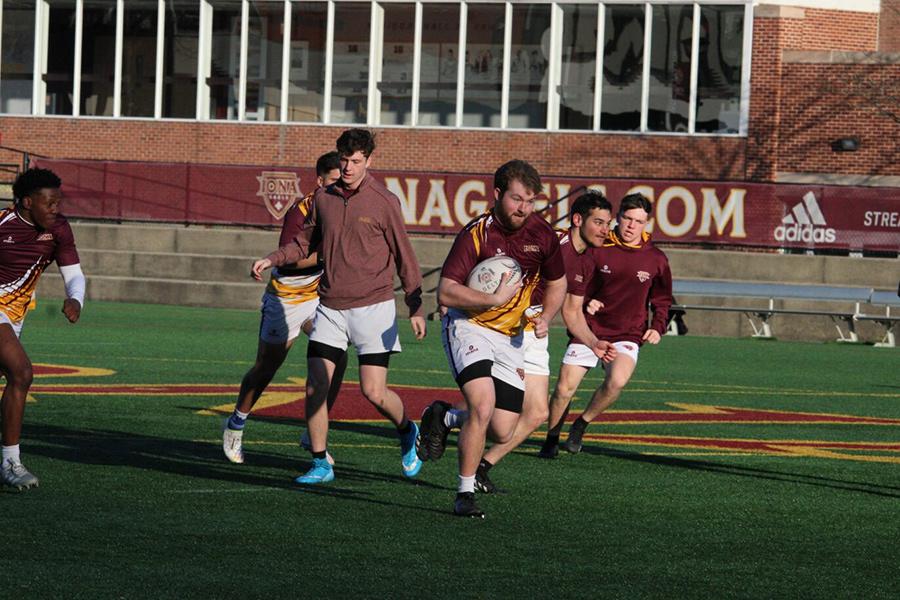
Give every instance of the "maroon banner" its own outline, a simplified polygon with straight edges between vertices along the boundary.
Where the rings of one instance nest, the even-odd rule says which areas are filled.
[[[569,225],[567,216],[574,199],[587,187],[603,191],[615,205],[626,193],[641,192],[655,203],[650,229],[657,242],[819,249],[869,250],[895,252],[900,250],[900,188],[891,188],[715,182],[556,177],[543,177],[544,189],[538,197],[538,208],[546,208],[547,219],[561,227]],[[35,159],[33,164],[54,170],[63,179],[64,213],[70,217],[196,223],[277,226],[286,209],[314,186],[315,176],[313,168],[295,168]],[[421,172],[372,171],[398,197],[409,232],[455,234],[465,223],[493,205],[492,174],[456,174]]]

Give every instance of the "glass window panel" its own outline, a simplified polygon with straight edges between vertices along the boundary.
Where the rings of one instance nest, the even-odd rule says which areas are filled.
[[[740,97],[744,20],[744,6],[711,6],[701,5],[697,98],[695,132],[738,133],[740,117]]]
[[[86,116],[109,116],[113,114],[115,57],[116,51],[116,3],[93,0],[83,2],[83,26],[81,70],[80,114]]]
[[[325,51],[327,20],[327,4],[323,2],[292,3],[292,21],[288,102],[288,121],[322,122],[325,62]]]
[[[246,120],[267,121],[280,121],[281,99],[283,31],[284,4],[280,2],[254,2],[249,3],[247,78],[245,116]]]
[[[170,118],[196,118],[197,71],[198,61],[199,3],[193,0],[166,0],[164,67],[163,116]]]
[[[458,49],[460,9],[458,4],[423,4],[422,47],[420,94],[418,125],[455,126],[455,122],[458,64]]]
[[[465,59],[466,63],[464,87],[463,125],[471,127],[499,127],[501,123],[501,105],[505,11],[504,4],[469,4],[467,22],[466,54]]]
[[[7,0],[3,2],[2,25],[2,48],[0,52],[2,63],[0,70],[0,113],[30,114],[32,110],[32,93],[34,62],[34,44],[35,4],[34,0],[17,1]]]
[[[559,125],[559,129],[581,129],[588,130],[593,128],[598,9],[597,5],[562,5],[563,25]]]
[[[512,128],[546,128],[548,88],[548,60],[550,49],[550,5],[524,5],[514,4],[513,9],[513,17],[510,56],[510,78],[508,126]]]
[[[42,78],[46,84],[45,114],[71,115],[73,111],[73,86],[75,27],[75,0],[58,0],[50,3],[48,30],[47,55],[47,69]]]
[[[331,121],[335,123],[365,123],[367,119],[369,64],[369,48],[371,13],[370,3],[336,3],[335,10],[331,114]]]
[[[384,12],[384,25],[381,80],[377,83],[381,96],[381,102],[379,123],[386,125],[411,125],[413,65],[415,26],[415,6],[411,4],[384,4],[383,8]]]
[[[241,27],[241,2],[237,0],[219,0],[213,3],[210,74],[207,79],[210,95],[209,119],[236,120],[238,115]]]
[[[642,77],[644,54],[644,7],[640,5],[607,5],[605,14],[602,95],[601,129],[636,131],[640,129],[641,113]]]
[[[124,4],[123,28],[121,102],[121,115],[128,116],[152,117],[154,112],[157,33],[157,3],[150,1],[129,1]]]
[[[652,9],[653,22],[650,55],[649,105],[648,110],[648,130],[655,131],[687,132],[688,128],[689,112],[692,28],[693,5],[654,5]]]

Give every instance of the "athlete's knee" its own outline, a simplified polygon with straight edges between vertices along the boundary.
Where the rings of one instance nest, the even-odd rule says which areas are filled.
[[[525,423],[532,431],[549,419],[549,409],[547,405],[542,402],[540,405],[531,407],[528,411],[524,412],[521,417]]]
[[[360,384],[360,389],[364,397],[371,403],[378,406],[382,406],[385,402],[386,392],[387,391],[385,386],[379,383],[374,383],[366,382]]]
[[[493,403],[481,402],[470,407],[468,421],[482,429],[486,429],[491,419],[494,409]]]
[[[4,369],[4,373],[6,377],[6,386],[14,388],[27,390],[31,386],[34,377],[32,364],[28,359],[19,363],[10,366]]]

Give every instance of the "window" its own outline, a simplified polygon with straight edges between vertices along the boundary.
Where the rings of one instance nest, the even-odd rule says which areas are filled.
[[[255,2],[249,2],[247,74],[245,116],[246,120],[267,121],[278,121],[281,117],[282,52],[284,44],[283,37],[284,4],[280,2]]]
[[[550,43],[550,4],[519,5],[515,4],[513,10],[512,39],[510,49],[510,65],[509,106],[508,126],[514,128],[545,128],[547,123],[548,77],[548,69],[551,50]]]
[[[418,125],[454,126],[456,122],[456,107],[458,72],[460,6],[457,4],[423,4],[421,76]]]
[[[45,85],[46,93],[44,101],[46,114],[61,115],[73,115],[75,36],[75,0],[58,0],[50,3],[48,20],[47,65],[43,78]]]
[[[362,124],[367,122],[369,63],[369,45],[371,14],[371,5],[367,3],[336,3],[335,8],[334,35],[333,73],[331,107],[331,121],[335,123],[357,123]]]
[[[167,0],[165,22],[164,78],[162,116],[176,118],[195,118],[197,110],[197,80],[200,12],[198,2],[187,0]]]
[[[653,20],[651,33],[649,99],[647,126],[651,131],[688,132],[690,92],[691,56],[693,5],[654,5],[652,9]]]
[[[239,81],[241,50],[241,2],[237,0],[219,0],[213,4],[210,71],[207,80],[209,88],[209,119],[237,120],[238,116]]]
[[[699,132],[722,133],[735,133],[739,132],[741,79],[744,23],[744,6],[726,6],[701,6],[697,93],[696,120],[695,130]]]
[[[640,131],[641,117],[642,78],[644,54],[644,7],[640,5],[607,5],[606,10],[604,36],[601,129],[605,130]]]
[[[326,34],[327,24],[327,4],[318,2],[292,3],[292,13],[290,47],[290,62],[288,96],[288,121],[319,122],[323,120],[325,81]]]
[[[148,117],[154,116],[155,96],[158,7],[156,2],[140,1],[126,2],[123,23],[123,47],[121,89],[121,114],[125,116]]]
[[[384,15],[381,76],[378,86],[381,98],[381,105],[378,123],[385,125],[412,125],[412,97],[415,21],[415,6],[411,4],[390,4],[383,5]]]
[[[87,116],[112,116],[114,99],[114,75],[115,61],[109,59],[116,56],[116,4],[99,0],[86,0],[83,4],[82,19],[83,23],[81,65],[80,114]]]
[[[559,129],[581,129],[588,130],[593,128],[596,68],[598,9],[596,5],[582,5],[566,5],[562,7],[563,16],[562,65],[561,76]]]
[[[501,127],[502,80],[505,16],[505,4],[468,4],[468,23],[465,54],[463,125],[473,127]]]
[[[2,58],[2,70],[0,70],[0,112],[10,114],[31,114],[32,108],[34,56],[35,4],[34,0],[20,1],[5,0],[2,4],[2,45],[0,45],[0,58]]]

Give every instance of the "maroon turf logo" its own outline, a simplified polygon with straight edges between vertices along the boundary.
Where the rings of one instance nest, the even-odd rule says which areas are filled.
[[[302,194],[299,186],[300,180],[295,172],[263,171],[260,176],[256,177],[260,185],[259,190],[256,195],[261,196],[269,213],[276,219],[282,219],[288,210]]]

